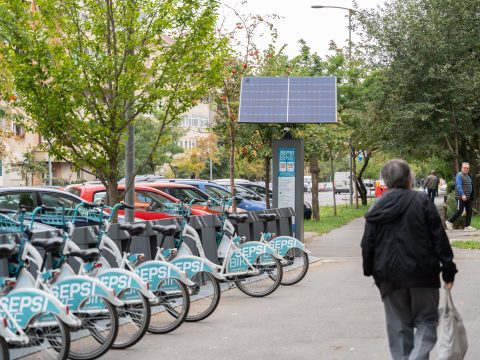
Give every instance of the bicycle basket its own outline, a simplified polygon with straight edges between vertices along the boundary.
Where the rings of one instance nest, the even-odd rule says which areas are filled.
[[[8,216],[4,214],[0,214],[0,233],[15,233],[22,232],[23,230],[22,223],[14,220]]]

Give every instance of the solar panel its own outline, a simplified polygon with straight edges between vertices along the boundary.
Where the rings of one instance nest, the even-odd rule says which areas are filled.
[[[336,122],[337,107],[336,98],[336,77],[332,76],[328,77],[242,77],[239,114],[239,122],[270,123],[325,123]]]

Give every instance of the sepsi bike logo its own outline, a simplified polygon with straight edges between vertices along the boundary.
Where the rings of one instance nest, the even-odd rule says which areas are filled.
[[[203,263],[199,261],[185,261],[181,262],[176,262],[173,264],[181,270],[189,274],[203,271],[204,267]]]
[[[25,316],[41,313],[46,311],[48,306],[48,299],[42,296],[8,296],[0,299],[1,302],[6,310],[17,322],[21,322],[21,319]],[[0,315],[5,316],[5,314],[0,307]]]
[[[171,273],[171,269],[169,267],[165,266],[148,266],[150,267],[139,268],[141,269],[136,269],[136,272],[140,277],[143,281],[150,281],[156,278],[160,278],[162,279],[169,278]]]
[[[125,275],[121,275],[111,274],[113,275],[108,275],[102,276],[99,278],[101,282],[107,286],[107,287],[115,289],[123,289],[130,288],[132,280],[129,276]]]
[[[269,241],[269,245],[273,247],[277,251],[286,247],[287,248],[293,248],[295,245],[295,240],[291,239],[282,239],[280,240],[274,240],[270,242]]]
[[[62,303],[69,305],[73,305],[74,301],[80,299],[93,296],[95,293],[95,284],[91,282],[86,281],[84,282],[80,282],[66,283],[54,286],[52,290],[53,295],[62,301]]]
[[[255,259],[257,255],[264,253],[264,246],[260,244],[256,245],[252,245],[240,248],[241,253],[252,263]],[[229,263],[229,269],[233,269],[244,268],[248,266],[244,258],[239,254],[234,252],[234,255],[230,258]],[[252,257],[252,254],[256,255]]]

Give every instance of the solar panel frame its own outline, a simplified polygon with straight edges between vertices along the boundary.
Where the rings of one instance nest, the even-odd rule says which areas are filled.
[[[254,123],[334,123],[337,119],[337,80],[335,76],[324,76],[320,77],[242,77],[239,112],[239,122]]]

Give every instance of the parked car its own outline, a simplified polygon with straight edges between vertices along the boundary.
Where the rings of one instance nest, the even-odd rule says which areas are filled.
[[[134,205],[135,208],[134,217],[145,220],[153,220],[173,217],[176,216],[168,212],[168,204],[174,204],[179,202],[177,199],[168,194],[150,187],[144,186],[135,186]],[[69,192],[78,195],[83,199],[90,202],[99,202],[106,197],[106,188],[102,185],[70,185],[65,190]],[[191,215],[206,215],[206,212],[196,209],[192,209]],[[125,188],[124,185],[118,185],[118,192],[123,192]],[[119,214],[123,215],[124,211],[120,209]]]
[[[224,187],[216,183],[209,181],[204,180],[182,179],[171,179],[168,181],[176,183],[192,185],[206,193],[210,196],[216,199],[231,198],[232,196],[230,191]],[[265,210],[266,205],[259,202],[246,199],[237,196],[237,207],[244,210],[249,211]]]
[[[245,188],[254,192],[258,195],[264,199],[265,199],[267,192],[263,181],[263,185],[251,182],[247,180],[241,179],[235,179],[235,185],[239,185]],[[230,184],[230,180],[228,179],[221,179],[217,180],[214,180],[215,183],[225,186],[229,186]],[[268,194],[269,192],[269,197],[272,198],[273,194],[272,190],[269,189]]]
[[[210,200],[214,205],[215,200],[207,194],[199,189],[191,185],[168,182],[142,182],[143,186],[151,187],[164,192],[178,199],[183,199],[188,202],[194,200],[196,201],[192,206],[193,209],[197,209],[212,214],[218,214],[219,212],[214,207],[207,205]],[[239,213],[245,210],[240,209]]]
[[[22,207],[28,212],[32,212],[37,207],[43,205],[50,208],[65,208],[70,209],[74,208],[83,201],[80,197],[62,190],[55,189],[50,187],[34,187],[25,186],[21,187],[6,187],[0,188],[0,210],[16,212]],[[86,222],[84,218],[79,218],[75,225],[79,227],[93,224]],[[35,220],[41,222],[41,217],[39,217]]]

